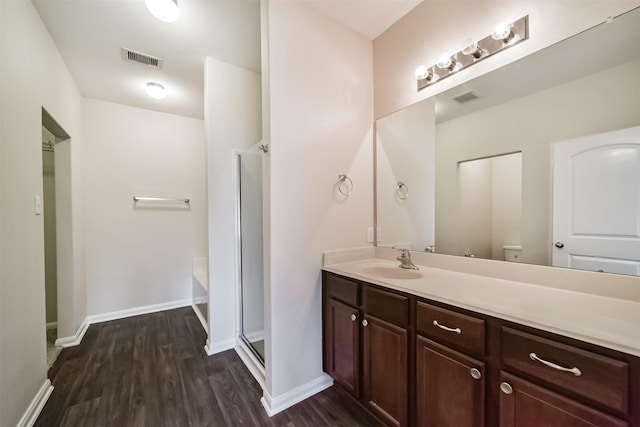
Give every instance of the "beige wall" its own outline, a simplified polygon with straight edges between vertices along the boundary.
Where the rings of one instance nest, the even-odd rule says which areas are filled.
[[[276,408],[286,398],[285,394],[299,387],[309,387],[322,382],[321,281],[322,251],[366,245],[366,228],[373,225],[372,138],[373,100],[372,52],[371,41],[323,15],[302,2],[269,2],[268,31],[269,65],[262,73],[268,72],[269,118],[271,149],[265,170],[268,174],[269,210],[265,224],[267,230],[267,293],[266,297],[267,381],[266,393]],[[340,173],[346,174],[354,181],[353,193],[348,197],[341,196],[335,187]]]
[[[0,99],[0,115],[2,122],[0,130],[0,329],[0,426],[15,426],[46,380],[44,249],[44,224],[42,215],[34,215],[34,196],[43,194],[41,137],[42,133],[42,107],[46,109],[72,138],[69,147],[69,172],[71,179],[68,193],[73,196],[64,231],[68,237],[66,255],[68,260],[66,307],[63,314],[59,313],[59,327],[64,333],[73,334],[86,316],[83,269],[81,188],[82,174],[80,166],[82,141],[81,117],[82,101],[81,95],[30,0],[7,0],[0,3],[0,82],[2,95]]]
[[[566,38],[604,21],[610,16],[616,16],[640,5],[638,0],[618,0],[550,1],[528,0],[505,2],[507,1],[424,1],[374,41],[375,115],[378,118],[439,93]],[[485,60],[418,93],[414,73],[417,65],[433,65],[441,53],[446,51],[457,52],[463,40],[469,37],[480,39],[488,35],[497,23],[503,21],[509,22],[528,14],[530,22],[530,39],[496,56]]]
[[[88,314],[93,315],[145,306],[189,300],[191,296],[192,259],[206,256],[206,154],[204,124],[202,120],[136,108],[99,100],[84,98],[85,149],[84,166],[84,197],[86,217],[86,268]],[[190,204],[174,203],[132,202],[133,195],[174,198],[190,198]]]
[[[550,264],[551,250],[551,143],[576,137],[640,125],[640,61],[635,61],[484,110],[436,125],[436,236],[457,235],[457,225],[452,214],[456,212],[456,178],[458,161],[491,156],[518,151],[522,151],[522,221],[523,225],[522,242],[522,262],[546,265]]]

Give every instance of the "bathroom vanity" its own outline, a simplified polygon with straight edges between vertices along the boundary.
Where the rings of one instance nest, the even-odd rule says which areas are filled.
[[[378,258],[326,265],[323,270],[323,368],[339,385],[386,424],[420,426],[512,426],[535,425],[569,426],[640,426],[640,315],[638,302],[586,294],[582,296],[564,289],[530,285],[421,266],[417,271],[399,269],[396,262]],[[601,299],[600,312],[590,312],[592,298]],[[562,298],[572,298],[569,305]]]

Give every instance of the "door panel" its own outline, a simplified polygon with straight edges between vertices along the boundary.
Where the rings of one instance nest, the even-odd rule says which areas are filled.
[[[333,299],[328,299],[328,305],[327,309],[328,313],[328,333],[326,347],[328,364],[327,369],[330,376],[348,391],[355,396],[359,396],[359,333],[358,310]]]
[[[366,316],[363,329],[364,333],[363,361],[364,377],[364,394],[368,407],[375,413],[389,424],[403,426],[407,425],[408,406],[407,395],[408,369],[407,330],[371,316]]]
[[[509,374],[501,372],[501,390],[505,382],[511,389],[511,393],[500,392],[500,427],[537,427],[541,426],[552,427],[627,427],[628,423],[620,419],[611,416],[529,382]]]
[[[417,383],[416,388],[417,410],[417,425],[429,427],[450,427],[469,426],[480,427],[484,426],[485,388],[485,380],[484,363],[445,347],[422,337],[418,336],[416,361],[417,365]],[[471,369],[476,369],[475,378],[471,374]]]
[[[555,245],[553,251],[553,265],[558,266],[626,274],[640,275],[640,126],[618,131],[575,139],[554,144],[553,241]]]

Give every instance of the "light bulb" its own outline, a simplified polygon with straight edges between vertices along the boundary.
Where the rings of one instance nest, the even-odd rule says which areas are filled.
[[[501,40],[505,43],[508,43],[512,39],[514,35],[511,29],[511,24],[500,23],[495,26],[494,30],[490,36],[495,40]]]
[[[429,72],[426,66],[422,65],[421,65],[417,67],[415,71],[415,75],[416,79],[421,80],[426,78],[429,74]]]
[[[180,16],[180,11],[178,7],[177,0],[145,0],[145,4],[150,13],[155,17],[161,21],[170,23],[178,20]]]
[[[437,67],[441,69],[447,69],[451,72],[453,72],[458,65],[457,61],[448,53],[442,53],[438,59],[437,66]]]
[[[485,51],[479,47],[478,43],[473,41],[474,40],[470,38],[466,38],[463,42],[461,46],[461,50],[463,54],[467,55],[472,56],[476,59],[478,59],[482,57]]]
[[[162,99],[166,98],[167,94],[164,86],[158,83],[152,82],[148,82],[146,85],[146,93],[151,97],[155,99]]]

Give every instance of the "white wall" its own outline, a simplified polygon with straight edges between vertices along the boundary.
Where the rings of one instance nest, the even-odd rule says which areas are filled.
[[[209,261],[209,336],[208,350],[211,353],[235,346],[237,311],[236,284],[238,279],[237,248],[236,209],[237,180],[234,150],[243,150],[249,148],[261,139],[261,76],[257,73],[210,58],[205,59],[205,119],[207,143],[208,198],[209,202],[208,215],[209,239],[208,251]]]
[[[482,0],[478,1],[424,1],[374,41],[375,111],[375,117],[378,118],[436,94],[555,43],[604,21],[610,16],[616,16],[640,5],[639,0],[616,0],[550,1],[528,0],[510,2]],[[528,14],[530,24],[530,39],[491,58],[485,60],[418,93],[414,73],[416,66],[435,64],[441,52],[459,52],[462,41],[468,37],[480,39],[488,35],[497,23],[503,21],[510,22]]]
[[[457,235],[457,225],[452,214],[456,212],[455,197],[451,197],[456,191],[457,161],[479,158],[522,151],[522,262],[549,265],[551,260],[551,199],[552,171],[551,142],[640,125],[640,61],[633,61],[628,63],[471,114],[436,125],[436,236]],[[444,253],[449,252],[438,237],[438,244]]]
[[[372,138],[373,101],[372,96],[372,47],[370,41],[300,2],[269,2],[267,38],[269,53],[268,82],[271,150],[267,167],[270,197],[266,225],[268,229],[266,257],[269,268],[265,269],[268,283],[266,299],[267,331],[265,400],[271,401],[272,410],[285,400],[285,393],[323,381],[321,329],[321,263],[324,250],[366,245],[366,228],[373,225]],[[353,193],[348,197],[341,196],[335,187],[340,173],[346,174],[354,181]]]
[[[66,308],[59,316],[59,327],[62,333],[73,334],[86,315],[85,309],[82,246],[83,237],[81,228],[82,208],[79,195],[82,179],[80,166],[82,141],[81,120],[81,95],[30,0],[5,0],[0,3],[0,87],[0,115],[2,122],[0,137],[0,192],[1,196],[0,251],[0,388],[0,426],[15,426],[46,379],[45,306],[44,281],[44,243],[43,216],[34,216],[34,195],[43,195],[41,139],[42,133],[42,106],[50,113],[72,138],[69,147],[71,186],[68,190],[73,197],[67,231],[69,257]]]
[[[426,247],[434,244],[435,212],[434,206],[435,194],[435,102],[430,99],[380,119],[376,125],[376,151],[377,225],[379,232],[377,243],[382,246],[395,246],[399,245],[416,250],[424,251]],[[408,194],[405,200],[401,200],[396,192],[398,181],[405,183]]]
[[[84,102],[85,150],[84,173],[84,185],[88,311],[90,315],[191,299],[192,259],[206,255],[206,172],[204,124],[202,120],[136,108],[88,98]],[[133,202],[133,195],[190,199],[189,206],[183,203]]]

